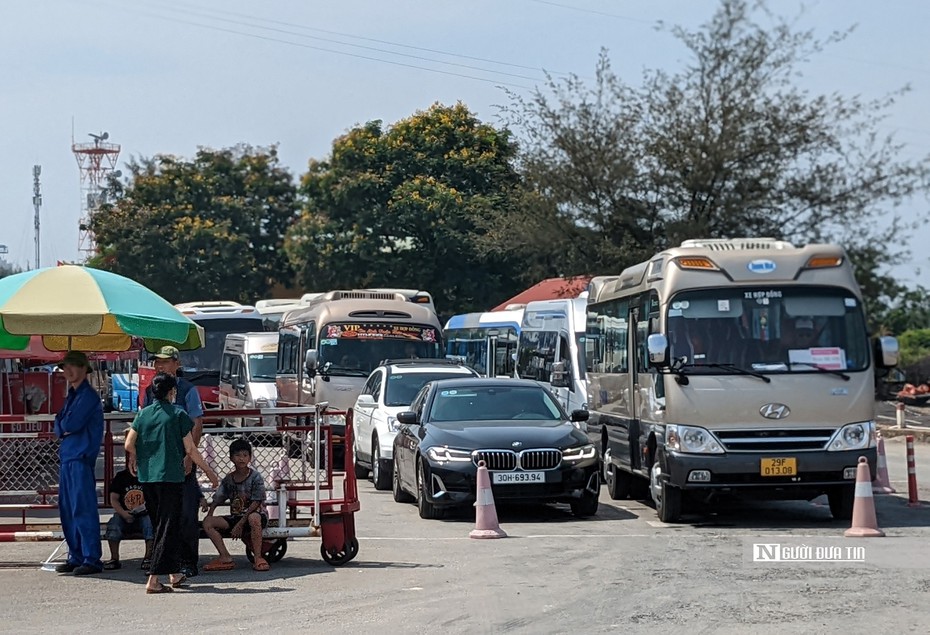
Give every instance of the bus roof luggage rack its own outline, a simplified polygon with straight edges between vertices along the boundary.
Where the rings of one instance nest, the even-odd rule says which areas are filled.
[[[768,237],[763,238],[710,239],[692,239],[686,240],[681,243],[680,247],[685,248],[700,248],[718,251],[743,250],[790,249],[796,248],[789,242]]]
[[[340,290],[328,292],[319,299],[328,300],[357,299],[380,300],[398,300],[407,301],[401,294],[390,292],[377,292],[365,290]]]

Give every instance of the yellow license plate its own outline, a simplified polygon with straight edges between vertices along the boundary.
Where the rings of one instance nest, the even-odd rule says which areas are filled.
[[[760,474],[764,477],[795,476],[797,473],[796,458],[792,457],[789,458],[784,457],[780,458],[765,458],[761,459]]]

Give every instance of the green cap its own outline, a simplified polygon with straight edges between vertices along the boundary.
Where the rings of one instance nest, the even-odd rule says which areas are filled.
[[[80,351],[72,351],[68,351],[62,361],[58,364],[59,368],[63,367],[65,365],[70,365],[87,368],[88,370],[92,369],[86,354]]]
[[[164,346],[157,352],[152,355],[152,359],[170,359],[179,360],[179,351],[176,347],[172,346]]]

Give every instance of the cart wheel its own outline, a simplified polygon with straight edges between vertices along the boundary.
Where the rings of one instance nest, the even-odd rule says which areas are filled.
[[[280,561],[286,553],[287,549],[287,539],[280,538],[273,541],[263,541],[263,557],[270,563],[274,563]],[[245,549],[245,554],[249,561],[254,564],[254,553],[250,545],[246,544]]]
[[[330,552],[321,544],[321,555],[324,561],[333,566],[340,566],[345,564],[352,560],[357,555],[359,548],[359,544],[357,538],[353,537],[346,544],[341,551]]]

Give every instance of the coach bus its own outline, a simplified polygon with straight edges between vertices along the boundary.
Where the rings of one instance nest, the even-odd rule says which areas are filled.
[[[523,308],[505,310],[454,315],[447,321],[443,333],[446,358],[458,360],[473,368],[483,376],[489,377],[504,376],[513,376],[515,365],[515,357],[523,312]]]
[[[263,330],[263,322],[261,316],[255,307],[229,301],[205,301],[186,303],[175,305],[178,310],[204,329],[205,341],[203,348],[191,351],[181,351],[180,358],[183,376],[197,387],[198,392],[205,407],[214,408],[219,406],[219,379],[223,352],[227,335],[235,333],[257,332]]]
[[[869,341],[861,294],[845,251],[839,246],[816,244],[800,247],[772,239],[689,240],[628,269],[589,298],[585,346],[590,414],[588,433],[600,449],[609,494],[614,499],[652,495],[660,520],[674,523],[681,515],[683,498],[704,503],[724,492],[782,499],[811,499],[825,493],[835,519],[851,518],[857,460],[866,456],[874,476],[876,448],[873,390],[875,369],[893,367],[897,362],[897,342],[888,336]]]

